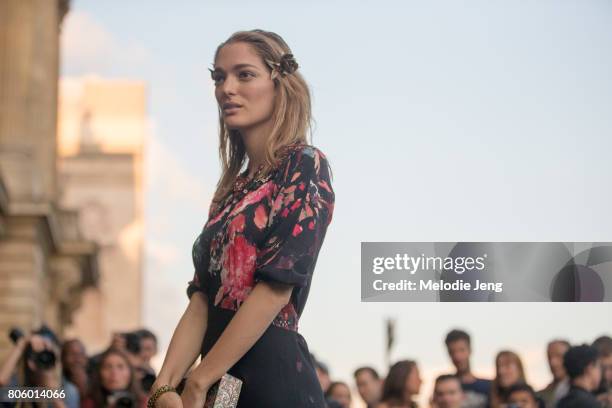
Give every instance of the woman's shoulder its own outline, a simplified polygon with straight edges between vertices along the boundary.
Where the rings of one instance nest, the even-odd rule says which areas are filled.
[[[286,147],[285,149],[288,151],[287,157],[291,158],[300,157],[306,157],[315,158],[326,159],[326,156],[321,149],[316,146],[309,144],[295,144]]]
[[[297,144],[286,147],[284,151],[281,154],[281,159],[279,168],[286,177],[288,173],[300,172],[313,173],[319,174],[322,169],[326,170],[326,174],[329,166],[326,155],[316,146],[308,144]]]

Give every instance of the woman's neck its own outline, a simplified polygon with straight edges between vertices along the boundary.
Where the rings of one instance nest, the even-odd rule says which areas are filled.
[[[269,121],[248,129],[241,130],[241,134],[248,159],[248,177],[252,177],[262,163],[264,163],[266,155],[266,140],[269,134],[272,121]]]

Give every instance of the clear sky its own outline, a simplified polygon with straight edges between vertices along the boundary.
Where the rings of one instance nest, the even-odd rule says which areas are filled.
[[[208,71],[216,46],[236,30],[261,28],[279,33],[289,44],[312,91],[316,127],[313,143],[326,153],[333,168],[336,203],[334,218],[319,258],[308,304],[299,324],[312,352],[330,365],[333,377],[351,382],[352,369],[366,363],[383,370],[384,317],[397,318],[397,342],[391,358],[416,358],[423,376],[422,401],[429,397],[432,375],[451,369],[441,340],[451,327],[465,327],[474,337],[473,365],[479,375],[492,376],[494,354],[504,347],[520,351],[528,371],[528,380],[538,387],[549,381],[543,346],[552,337],[564,337],[573,342],[589,342],[602,333],[612,333],[612,304],[474,304],[360,303],[360,241],[612,241],[612,75],[612,4],[607,1],[377,1],[375,5],[342,0],[302,2],[272,1],[114,1],[74,0],[63,28],[62,75],[71,76],[95,73],[103,77],[141,79],[148,83],[151,132],[147,149],[146,274],[145,323],[160,336],[162,352],[187,303],[185,288],[192,275],[191,245],[204,224],[213,187],[219,174],[217,155],[217,110]]]

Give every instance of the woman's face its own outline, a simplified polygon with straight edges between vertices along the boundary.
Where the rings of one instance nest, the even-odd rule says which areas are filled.
[[[497,364],[497,374],[499,381],[500,386],[507,388],[520,381],[521,380],[520,375],[519,367],[513,359],[509,357],[501,357]]]
[[[346,385],[342,384],[336,384],[333,388],[330,393],[330,397],[337,402],[344,408],[349,408],[351,403],[351,398],[350,389]]]
[[[223,119],[228,129],[237,129],[243,132],[250,129],[261,126],[271,125],[275,96],[274,80],[270,79],[270,72],[266,65],[247,43],[238,42],[223,46],[219,52],[215,64],[215,70],[213,75],[215,82],[215,95],[222,112]],[[231,103],[235,106],[224,106]]]
[[[72,341],[65,345],[65,353],[64,364],[71,367],[77,366],[84,367],[87,365],[87,358],[83,344],[79,341]]]
[[[121,357],[115,354],[110,354],[102,363],[100,369],[101,381],[103,386],[109,391],[118,391],[127,389],[130,383],[130,368],[127,361],[126,361]]]
[[[406,391],[411,395],[415,395],[419,394],[420,388],[422,382],[419,371],[418,367],[414,366],[407,377],[406,382]]]

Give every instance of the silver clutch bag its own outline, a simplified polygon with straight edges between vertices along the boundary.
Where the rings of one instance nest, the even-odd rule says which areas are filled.
[[[241,380],[227,373],[209,389],[204,406],[204,408],[236,408],[237,405],[242,384]]]

